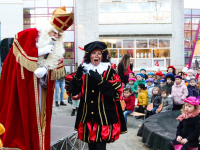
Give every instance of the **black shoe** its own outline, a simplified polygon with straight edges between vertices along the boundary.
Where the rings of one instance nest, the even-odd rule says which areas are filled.
[[[75,114],[75,110],[77,109],[72,109],[71,117],[72,116],[76,115]]]
[[[58,101],[56,101],[55,104],[58,108],[59,106]]]
[[[68,104],[66,104],[62,101],[61,100],[60,105],[66,106]]]

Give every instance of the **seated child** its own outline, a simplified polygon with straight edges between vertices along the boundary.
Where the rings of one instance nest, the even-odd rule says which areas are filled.
[[[138,85],[140,84],[144,84],[145,86],[145,80],[142,78],[144,78],[144,74],[140,73],[138,73],[136,74],[137,80],[134,84],[132,90],[132,91],[135,95],[136,98],[138,98]]]
[[[170,149],[174,149],[187,150],[194,148],[193,149],[197,148],[199,144],[199,140],[198,140],[200,132],[200,117],[199,115],[200,111],[199,100],[194,97],[189,97],[184,100],[185,104],[183,105],[182,114],[176,119],[180,121],[178,127],[177,126],[176,138],[172,141],[170,142],[172,143]]]
[[[135,73],[132,71],[130,71],[129,74],[129,78],[136,78]]]
[[[173,86],[172,85],[172,90],[171,94],[172,96],[174,101],[174,105],[173,110],[180,110],[182,107],[184,103],[184,99],[188,96],[188,91],[186,86],[184,82],[182,82],[182,77],[178,75],[176,75],[175,78],[175,82]]]
[[[152,92],[154,85],[153,80],[154,79],[150,78],[146,80],[145,88],[146,87],[148,91],[148,97],[149,99],[148,104],[152,103],[151,102]]]
[[[137,112],[144,113],[144,109],[145,111],[147,104],[148,106],[148,92],[149,91],[145,90],[145,85],[143,84],[139,84],[138,87],[138,102],[139,106],[135,106],[137,107]],[[142,117],[138,117],[137,119],[141,118]]]
[[[124,94],[122,99],[125,101],[126,105],[126,106],[125,110],[123,114],[124,114],[124,116],[126,124],[127,124],[127,115],[133,112],[134,111],[135,99],[134,94],[132,94],[132,90],[129,88],[125,88],[124,90]]]
[[[190,69],[187,71],[187,75],[186,80],[189,84],[190,78],[194,77],[194,70]]]
[[[175,79],[173,74],[170,73],[166,75],[165,78],[165,82],[166,80],[164,87],[162,88],[167,90],[169,94],[171,94],[171,90],[173,85],[174,85],[174,81]]]
[[[160,80],[162,79],[163,73],[160,71],[159,70],[156,74],[156,78],[157,78],[154,82],[154,86],[157,87],[161,88],[160,87]]]
[[[163,89],[164,88],[165,80],[166,79],[161,79],[160,82],[160,89]]]
[[[149,116],[154,115],[152,114],[156,114],[156,111],[160,105],[162,101],[162,97],[160,95],[159,88],[158,87],[154,87],[152,93],[152,97],[151,101],[153,104],[153,109],[150,111],[148,111]]]
[[[194,77],[190,79],[188,87],[187,86],[188,92],[188,97],[191,96],[196,97],[196,99],[199,95],[199,91],[198,88],[196,84],[198,84],[196,82],[196,78]]]
[[[173,107],[173,97],[170,95],[169,94],[167,90],[168,89],[165,89],[161,90],[161,95],[162,99],[163,107],[161,111],[162,112],[172,111]]]
[[[149,72],[148,74],[147,72],[148,78],[153,78],[154,75],[156,75],[152,72]]]
[[[130,88],[132,91],[132,88],[134,84],[136,81],[136,79],[134,78],[129,78],[128,81],[128,85],[127,83],[126,88]]]
[[[79,102],[80,104],[81,93],[77,94],[79,95],[73,96],[71,97],[72,101],[72,111],[71,116],[74,116],[75,114],[76,109],[78,112]]]
[[[144,78],[145,80],[149,78],[148,77],[146,74],[146,69],[145,68],[141,68],[140,71],[143,75],[144,74],[145,77]]]

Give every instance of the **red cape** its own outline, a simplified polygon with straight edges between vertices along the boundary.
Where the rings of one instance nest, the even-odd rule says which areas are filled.
[[[4,125],[5,129],[5,133],[1,136],[3,143],[3,148],[1,149],[7,148],[26,150],[50,150],[50,127],[52,111],[52,107],[54,90],[55,80],[52,76],[58,73],[57,71],[65,70],[63,64],[59,65],[60,67],[55,71],[49,71],[48,76],[48,84],[46,102],[45,117],[44,119],[46,123],[42,128],[41,121],[41,117],[39,103],[38,80],[34,73],[37,68],[38,54],[38,50],[36,47],[36,41],[38,37],[38,33],[37,29],[33,28],[22,31],[15,35],[15,39],[13,44],[7,57],[3,65],[2,70],[0,85],[0,122]]]

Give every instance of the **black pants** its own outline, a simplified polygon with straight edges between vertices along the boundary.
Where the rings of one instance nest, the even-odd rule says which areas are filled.
[[[88,143],[89,150],[106,150],[106,142],[104,141],[102,142],[92,143]]]
[[[144,112],[146,108],[147,107],[143,108],[143,105],[139,105],[139,106],[136,110],[136,112],[143,113],[144,113]]]
[[[173,110],[181,110],[183,105],[176,105],[174,104]]]

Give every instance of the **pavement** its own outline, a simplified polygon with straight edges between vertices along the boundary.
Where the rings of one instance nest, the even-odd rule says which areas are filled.
[[[142,143],[141,137],[138,137],[137,135],[137,131],[138,131],[141,124],[142,124],[141,120],[136,120],[136,127],[134,130],[133,125],[133,118],[132,116],[128,116],[127,120],[129,121],[127,123],[128,133],[124,134],[121,134],[119,139],[113,143],[111,143],[107,144],[107,150],[148,150],[150,149],[146,147],[144,143]],[[67,100],[64,100],[65,103],[67,103],[67,106],[62,106],[56,107],[54,104],[53,109],[52,115],[57,116],[71,116],[72,107],[71,104],[69,104],[68,105]],[[87,145],[84,149],[84,150],[88,150]]]

